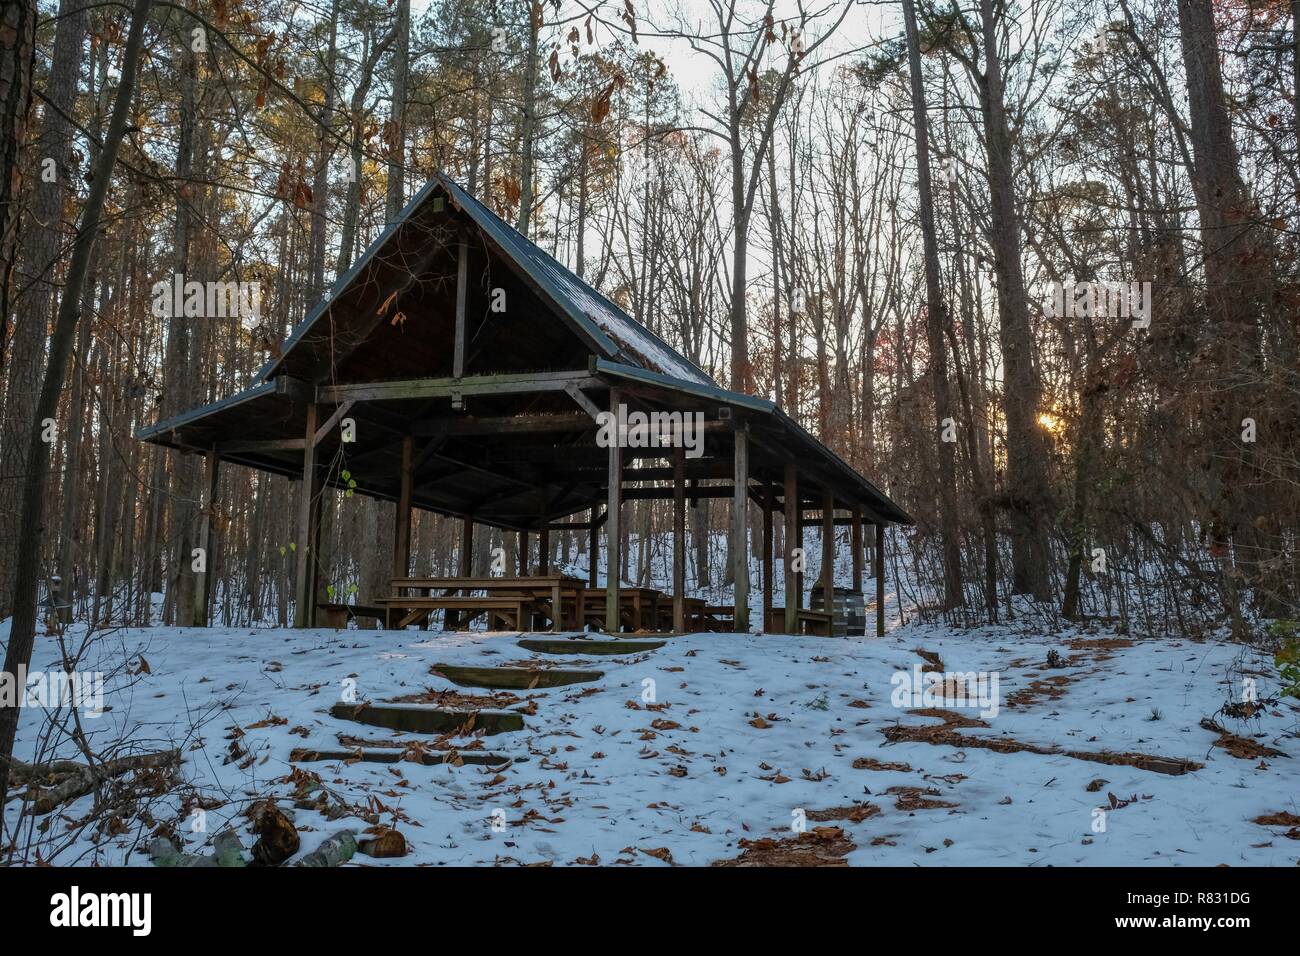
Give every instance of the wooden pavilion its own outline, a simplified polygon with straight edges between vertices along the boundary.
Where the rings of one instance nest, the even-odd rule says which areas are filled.
[[[871,483],[769,401],[727,390],[442,174],[423,188],[296,329],[249,389],[141,430],[139,439],[207,458],[201,547],[212,547],[209,513],[220,463],[228,462],[300,479],[294,626],[310,626],[317,619],[321,491],[329,484],[396,503],[392,606],[409,580],[411,508],[463,519],[460,574],[469,580],[474,527],[482,524],[519,533],[524,557],[529,533],[541,537],[539,576],[548,575],[549,533],[560,528],[591,533],[590,606],[602,606],[606,630],[621,630],[619,505],[636,498],[674,500],[672,629],[686,630],[685,511],[687,499],[730,498],[735,590],[733,627],[748,631],[750,592],[747,540],[751,502],[761,511],[764,628],[796,634],[801,623],[801,600],[788,601],[778,619],[772,609],[774,513],[782,514],[786,542],[802,540],[801,527],[821,524],[824,567],[832,565],[835,525],[852,526],[854,586],[862,589],[865,524],[913,523],[907,514]],[[703,417],[702,455],[681,448],[603,446],[597,439],[601,412],[620,408]],[[596,590],[595,557],[601,526],[607,543],[607,584]],[[883,547],[876,546],[877,633],[883,633]],[[205,624],[212,586],[206,575],[197,589],[194,622]],[[802,594],[795,562],[784,560],[785,594]],[[557,630],[563,618],[558,586],[550,615]],[[832,576],[823,575],[825,609],[832,606]],[[527,630],[522,603],[514,625]],[[437,605],[452,615],[454,599]]]

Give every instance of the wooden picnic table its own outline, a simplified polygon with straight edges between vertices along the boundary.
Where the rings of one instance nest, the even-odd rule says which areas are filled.
[[[474,610],[470,592],[483,592],[487,597],[486,603],[499,604],[501,600],[520,601],[547,614],[554,632],[565,629],[565,605],[573,608],[570,624],[580,630],[584,612],[585,582],[573,576],[557,573],[544,575],[501,577],[415,577],[393,578],[390,582],[390,597],[381,602],[392,608],[433,611],[441,606],[449,613],[462,610],[471,615]],[[526,621],[519,620],[518,629],[527,630]]]

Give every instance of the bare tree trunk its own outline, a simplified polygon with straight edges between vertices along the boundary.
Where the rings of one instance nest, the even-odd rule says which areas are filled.
[[[34,0],[6,3],[0,15],[0,170],[4,171],[0,178],[0,371],[4,369],[12,293],[12,282],[18,247],[18,234],[23,186],[22,152],[25,144],[32,97],[32,74],[35,52],[35,29],[37,10]]]
[[[934,435],[938,448],[938,496],[944,573],[944,610],[965,604],[962,583],[956,495],[955,452],[956,443],[945,439],[944,433],[956,420],[952,418],[948,384],[946,334],[948,323],[947,307],[942,294],[930,170],[928,113],[925,101],[916,21],[912,0],[903,0],[912,101],[918,184],[919,209],[923,242],[926,286],[927,338],[930,354],[930,375],[935,413]]]
[[[393,72],[392,87],[392,101],[388,139],[388,150],[386,201],[386,222],[395,222],[405,204],[405,168],[406,106],[409,71],[410,0],[398,0],[395,46],[391,60]]]
[[[1216,544],[1231,540],[1244,576],[1266,602],[1265,616],[1283,616],[1285,609],[1276,598],[1287,589],[1284,580],[1263,581],[1274,548],[1252,518],[1269,513],[1269,505],[1260,478],[1257,445],[1239,440],[1246,417],[1259,415],[1258,378],[1261,372],[1258,316],[1271,308],[1271,252],[1261,237],[1241,173],[1221,73],[1211,0],[1179,0],[1178,9],[1194,161],[1192,176],[1203,240],[1211,377],[1201,385],[1216,397],[1205,405],[1204,423],[1208,430],[1209,531]],[[1234,595],[1232,556],[1225,553],[1222,562],[1226,582]],[[1237,607],[1231,610],[1235,629],[1242,630]]]
[[[9,182],[0,182],[0,290],[0,322],[5,323],[0,349],[0,369],[8,355],[9,371],[0,436],[0,619],[12,610],[13,583],[19,556],[16,550],[20,518],[17,509],[23,475],[27,469],[27,440],[40,379],[45,341],[53,308],[54,268],[65,233],[62,223],[63,198],[72,183],[70,114],[76,95],[87,17],[84,0],[63,0],[55,33],[54,52],[41,127],[34,156],[38,172],[34,179],[19,281],[14,284],[24,289],[15,317],[12,344],[8,343],[8,318],[14,296],[9,295],[8,255],[4,250],[8,203],[3,192]],[[0,141],[0,168],[12,169],[17,178],[24,164],[10,160],[8,141]],[[7,7],[3,19],[25,16],[26,3]],[[0,88],[4,87],[4,67],[0,65]],[[6,112],[15,106],[7,100],[3,107]]]
[[[14,611],[4,668],[11,675],[30,664],[35,635],[39,564],[35,557],[40,551],[44,527],[45,493],[49,480],[49,444],[42,440],[41,420],[55,416],[80,316],[81,295],[99,228],[100,219],[131,109],[145,28],[153,0],[136,0],[121,65],[121,77],[105,142],[83,210],[69,261],[68,273],[51,341],[49,366],[41,388],[30,440],[30,468],[24,477],[19,552],[27,558],[20,563],[16,582]],[[0,706],[0,807],[7,801],[11,760],[20,710],[19,706]]]
[[[336,99],[335,71],[337,55],[337,32],[339,12],[339,0],[333,0],[330,9],[329,44],[326,59],[326,74],[324,78],[324,103],[321,110],[317,144],[317,155],[312,188],[311,217],[311,237],[308,294],[308,303],[313,304],[319,300],[324,291],[324,281],[326,246],[329,170],[328,166],[332,152],[331,131]]]
[[[175,455],[172,460],[169,502],[171,518],[163,619],[174,623],[189,622],[188,609],[192,608],[195,579],[191,563],[192,535],[197,517],[196,499],[198,482],[197,463],[192,455]],[[196,127],[196,59],[186,31],[181,29],[180,86],[179,120],[175,172],[178,187],[176,195],[172,272],[186,278],[190,260],[190,246],[198,215],[193,183]],[[194,346],[189,316],[173,308],[169,319],[164,374],[163,413],[165,417],[179,414],[196,404]]]
[[[529,235],[531,214],[534,201],[533,171],[536,133],[537,129],[537,80],[539,33],[542,25],[543,7],[539,0],[522,0],[528,8],[529,26],[523,93],[523,115],[521,131],[520,192],[519,208],[516,229],[525,236]]]
[[[1047,453],[1043,435],[1037,422],[1040,386],[1032,355],[1033,344],[1021,255],[1021,245],[1013,175],[1014,158],[1006,113],[993,0],[979,0],[985,67],[980,90],[985,132],[990,201],[990,240],[994,252],[1000,326],[1000,342],[1005,372],[1004,398],[1007,438],[1007,503],[1012,514],[1013,588],[1016,593],[1031,593],[1036,601],[1051,600],[1050,503],[1047,482]]]

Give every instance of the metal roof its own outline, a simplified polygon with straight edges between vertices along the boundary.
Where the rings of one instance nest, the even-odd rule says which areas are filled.
[[[449,177],[437,172],[337,281],[283,343],[280,356],[266,364],[253,379],[261,383],[277,373],[328,310],[375,260],[379,259],[405,223],[439,194],[473,221],[504,258],[524,273],[527,279],[588,342],[607,359],[661,373],[686,382],[717,387],[714,380],[658,336],[631,317],[618,306],[492,212]]]

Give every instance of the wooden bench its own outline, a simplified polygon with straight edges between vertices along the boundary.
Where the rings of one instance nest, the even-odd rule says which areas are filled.
[[[606,615],[606,592],[602,590],[588,590],[583,603],[583,617],[582,624],[591,626],[601,631],[605,631],[607,622]],[[635,614],[631,596],[620,593],[619,610],[620,632],[625,628],[630,631],[635,631]]]
[[[471,620],[481,614],[487,614],[490,629],[500,620],[508,630],[526,630],[533,610],[533,601],[519,597],[429,596],[399,596],[375,599],[376,603],[386,607],[385,627],[403,629],[412,624],[423,625],[434,610],[457,611],[462,613],[456,624],[457,629],[466,629]],[[394,626],[393,621],[400,612],[406,612]]]
[[[706,603],[705,599],[688,597],[683,599],[684,609],[684,628],[687,633],[704,631],[706,627],[705,619],[706,613]],[[674,631],[674,603],[672,597],[665,595],[663,600],[659,603],[657,611],[657,630],[667,632]]]
[[[799,609],[797,613],[797,621],[802,633],[821,636],[831,636],[833,619],[832,613],[805,609]]]
[[[735,630],[735,610],[734,605],[707,605],[704,609],[702,622],[703,630],[716,633],[727,633]]]

